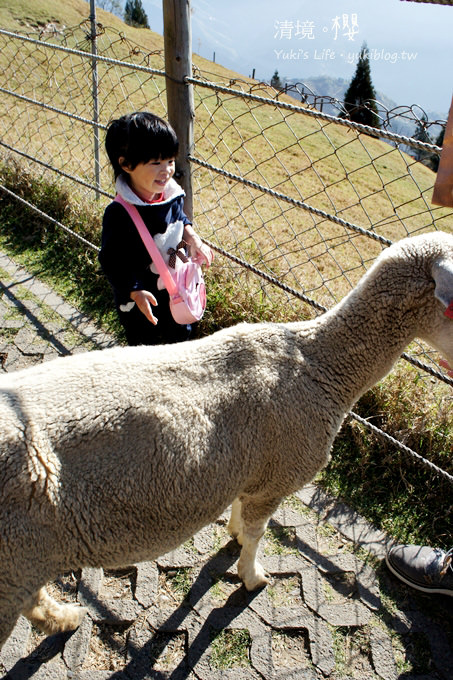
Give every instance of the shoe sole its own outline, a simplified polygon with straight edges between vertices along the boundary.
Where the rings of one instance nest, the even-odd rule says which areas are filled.
[[[397,570],[388,559],[386,555],[385,561],[388,568],[394,576],[407,585],[422,592],[429,593],[440,594],[449,596],[453,597],[453,592],[451,589],[447,589],[435,586],[424,586],[410,580]]]

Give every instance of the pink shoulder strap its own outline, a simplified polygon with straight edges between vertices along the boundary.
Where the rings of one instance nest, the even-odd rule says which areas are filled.
[[[175,295],[177,292],[177,287],[165,263],[161,254],[156,245],[136,207],[128,202],[117,193],[115,200],[121,204],[126,209],[134,223],[141,237],[144,244],[148,251],[157,270],[163,281],[166,288],[170,295]]]

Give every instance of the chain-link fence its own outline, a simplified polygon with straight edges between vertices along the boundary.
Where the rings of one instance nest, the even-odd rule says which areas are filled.
[[[308,318],[332,306],[352,288],[383,248],[401,237],[434,229],[453,230],[453,211],[430,204],[435,175],[428,165],[441,154],[438,146],[399,134],[389,122],[397,120],[441,128],[443,121],[428,121],[419,106],[389,111],[380,105],[381,129],[373,129],[338,117],[334,106],[327,114],[325,101],[318,111],[319,100],[303,88],[282,92],[254,80],[236,77],[216,64],[203,61],[181,85],[193,88],[195,109],[194,148],[187,150],[192,165],[193,209],[198,231],[220,254],[216,260],[217,271],[233,282],[244,299],[257,302],[249,308],[251,321],[266,310],[282,319]],[[103,134],[109,120],[130,111],[145,108],[165,117],[167,112],[164,60],[161,44],[141,46],[130,41],[123,33],[88,21],[68,30],[48,25],[37,34],[19,35],[0,29],[0,140],[2,159],[18,158],[36,173],[56,178],[69,188],[74,206],[97,201],[101,211],[113,195],[112,177],[103,148]],[[450,385],[453,381],[434,368],[436,356],[421,345],[415,343],[407,358],[428,374]],[[101,233],[83,239],[87,249],[97,250]],[[64,228],[63,222],[48,214],[48,218]]]

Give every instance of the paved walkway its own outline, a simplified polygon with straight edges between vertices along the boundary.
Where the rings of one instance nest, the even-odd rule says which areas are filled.
[[[271,522],[261,549],[261,560],[272,577],[270,586],[258,593],[248,594],[238,580],[236,569],[239,548],[226,532],[227,513],[177,550],[156,560],[109,572],[94,568],[64,575],[50,587],[58,599],[82,602],[90,612],[76,633],[45,638],[22,617],[0,655],[1,680],[138,680],[165,679],[239,680],[316,679],[451,680],[453,676],[453,599],[445,597],[420,595],[391,578],[381,560],[388,542],[384,534],[375,531],[360,517],[312,485],[286,501]],[[61,355],[108,346],[114,342],[57,295],[0,252],[0,363],[3,371],[12,371]]]

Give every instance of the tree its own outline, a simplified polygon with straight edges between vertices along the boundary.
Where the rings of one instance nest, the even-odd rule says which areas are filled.
[[[148,19],[142,4],[141,0],[126,0],[124,12],[124,19],[125,23],[132,26],[139,27],[149,28]]]
[[[422,142],[432,144],[432,140],[427,130],[427,117],[424,112],[421,118],[417,122],[415,130],[413,135],[413,139]],[[432,158],[432,153],[424,149],[414,148],[412,155],[418,161],[430,167]]]
[[[274,88],[279,90],[283,88],[279,75],[277,70],[276,70],[273,75],[270,82],[270,85]]]
[[[350,119],[355,122],[370,126],[375,128],[379,128],[380,124],[376,102],[376,93],[371,80],[371,72],[369,60],[369,53],[365,42],[360,52],[355,74],[344,96],[344,104],[345,112],[340,114],[341,117]]]
[[[436,173],[438,170],[440,158],[437,153],[433,153],[430,159],[430,166]],[[437,139],[436,137],[435,143],[437,146],[442,148],[444,140],[445,131],[445,127],[443,127],[439,133]]]
[[[112,13],[121,18],[123,18],[123,11],[122,4],[121,0],[96,0],[96,5],[102,9]]]

